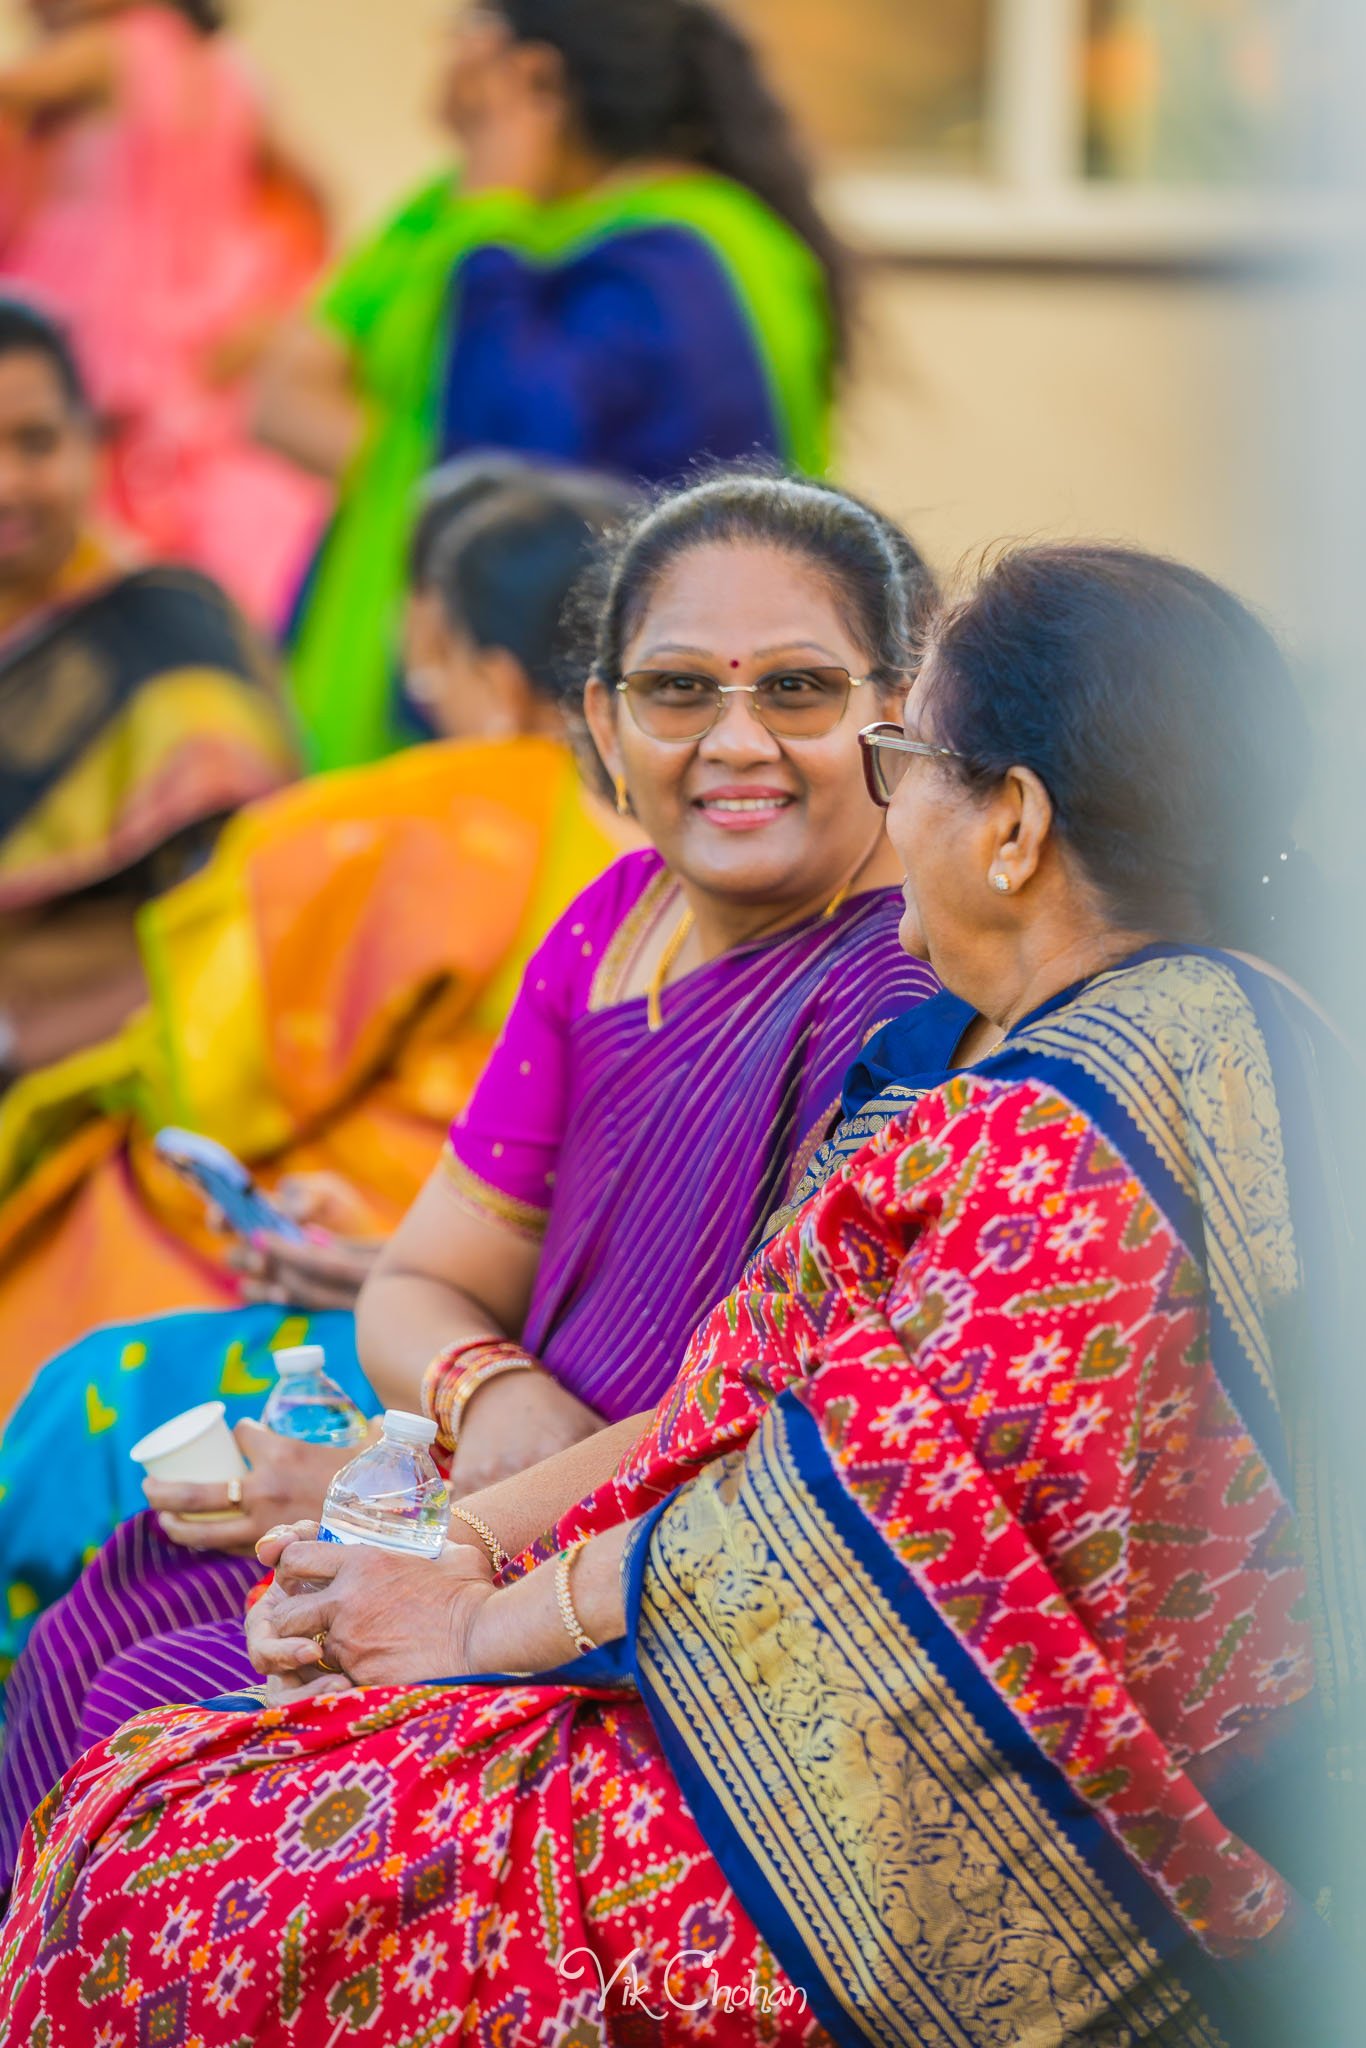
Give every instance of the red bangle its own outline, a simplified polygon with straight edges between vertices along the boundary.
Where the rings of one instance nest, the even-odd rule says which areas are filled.
[[[488,1381],[509,1372],[538,1369],[538,1361],[514,1340],[481,1338],[463,1341],[438,1354],[424,1373],[422,1393],[423,1411],[438,1423],[438,1445],[452,1454],[456,1448],[467,1405],[477,1389]]]

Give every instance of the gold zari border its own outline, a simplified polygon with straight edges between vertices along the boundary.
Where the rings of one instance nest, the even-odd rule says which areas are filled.
[[[1204,1220],[1204,1253],[1208,1282],[1263,1390],[1276,1397],[1266,1327],[1266,1304],[1295,1294],[1300,1267],[1291,1222],[1286,1162],[1269,1056],[1252,1006],[1229,966],[1200,955],[1151,959],[1101,978],[1069,1005],[1018,1034],[1020,1046],[1075,1064],[1116,1101],[1184,1192],[1199,1203]]]
[[[681,895],[676,880],[667,869],[661,869],[648,882],[607,943],[590,986],[588,1009],[594,1013],[614,1006],[622,1000],[621,990],[624,979],[648,933],[662,916],[667,905]]]
[[[516,1198],[489,1184],[471,1170],[458,1156],[448,1138],[441,1154],[441,1169],[448,1185],[462,1205],[481,1218],[506,1224],[523,1236],[538,1241],[545,1235],[549,1211]]]
[[[1107,1895],[1031,1789],[989,1740],[811,1497],[796,1469],[781,1408],[774,1409],[747,1450],[719,1461],[685,1489],[652,1531],[637,1640],[640,1668],[724,1812],[744,1852],[773,1894],[833,1997],[878,2048],[1060,2048],[1081,2038],[1099,2045],[1151,2039],[1178,2048],[1216,2048],[1222,2038],[1117,1901]]]

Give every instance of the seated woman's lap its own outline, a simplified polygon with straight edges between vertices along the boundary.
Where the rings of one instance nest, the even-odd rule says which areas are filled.
[[[176,1636],[174,1692],[186,1701],[222,1694],[227,1666],[220,1629],[234,1613],[242,1654],[239,1670],[249,1673],[240,1618],[249,1589],[262,1577],[255,1560],[188,1551],[165,1537],[154,1517],[146,1511],[118,1527],[67,1597],[39,1619],[6,1689],[6,1740],[0,1758],[0,1891],[7,1884],[26,1817],[83,1747],[89,1689],[100,1680],[100,1693],[90,1705],[106,1731],[116,1687],[146,1687],[165,1662],[165,1637]],[[179,1631],[200,1629],[213,1624],[212,1656],[197,1638],[188,1652]]]
[[[70,2048],[104,2017],[82,2003],[127,1929],[129,1888],[150,1865],[176,1859],[174,1914],[198,1951],[192,1974],[174,1930],[138,1947],[142,2001],[184,2002],[186,2029],[213,2039],[226,1984],[234,2039],[250,2032],[262,2048],[300,2032],[323,2040],[334,2023],[381,2007],[387,2025],[483,2020],[517,2038],[571,2039],[578,2021],[601,2013],[600,1985],[622,1970],[605,2008],[625,2021],[631,2011],[625,1965],[638,1958],[640,1998],[663,2018],[649,2038],[665,2043],[695,2039],[695,2001],[714,2002],[714,2043],[823,2042],[799,1999],[756,2016],[751,1986],[787,1989],[772,1956],[735,1900],[666,1764],[643,1705],[631,1695],[573,1694],[549,1685],[368,1690],[256,1717],[260,1740],[243,1749],[240,1716],[194,1709],[145,1716],[74,1766],[39,1867],[27,1862],[17,1881],[11,1935],[43,1908],[45,1880],[83,1837],[102,1844],[82,1881],[78,1937],[19,1987],[15,2029],[51,2022],[50,2048]],[[290,1922],[306,1930],[306,1970],[290,1979],[292,1951],[272,1886],[282,1872],[288,1874]],[[694,1957],[665,1992],[661,1971],[683,1951]],[[223,1852],[218,1861],[203,1854],[210,1836]]]
[[[112,1659],[89,1685],[81,1715],[76,1747],[80,1752],[111,1736],[130,1719],[181,1698],[187,1701],[230,1696],[261,1683],[248,1658],[243,1620],[240,1616],[228,1621],[210,1622],[157,1635]]]
[[[19,1657],[35,1617],[63,1597],[79,1579],[86,1561],[124,1520],[143,1509],[142,1470],[128,1455],[139,1439],[175,1413],[212,1398],[223,1401],[229,1426],[258,1416],[276,1379],[273,1353],[286,1346],[312,1341],[325,1347],[329,1371],[369,1416],[379,1407],[358,1365],[353,1316],[336,1311],[296,1313],[272,1306],[194,1311],[101,1327],[47,1362],[5,1427],[0,1443],[0,1665]]]

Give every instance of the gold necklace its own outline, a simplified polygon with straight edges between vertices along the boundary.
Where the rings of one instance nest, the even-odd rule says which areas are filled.
[[[822,913],[822,921],[827,922],[833,919],[848,899],[852,891],[854,884],[862,870],[862,867],[849,877],[826,906]]]
[[[647,987],[647,1027],[653,1032],[662,1028],[662,990],[694,926],[695,918],[692,909],[686,909],[677,927],[664,948]],[[847,878],[821,913],[822,921],[830,921],[845,904],[872,856],[870,851]],[[765,935],[761,932],[751,935],[757,938]]]
[[[647,987],[647,1027],[652,1032],[660,1030],[663,1024],[661,997],[665,982],[692,930],[695,921],[693,911],[688,908],[665,946]]]

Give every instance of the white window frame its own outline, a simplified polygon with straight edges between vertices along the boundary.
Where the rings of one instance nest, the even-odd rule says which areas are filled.
[[[1320,197],[1200,186],[1113,184],[1085,176],[1082,84],[1078,69],[1085,38],[1085,0],[995,0],[988,94],[989,169],[985,177],[934,179],[892,169],[836,171],[826,182],[832,210],[850,237],[878,253],[930,259],[1185,264],[1285,256],[1334,241],[1342,227],[1342,209]]]

